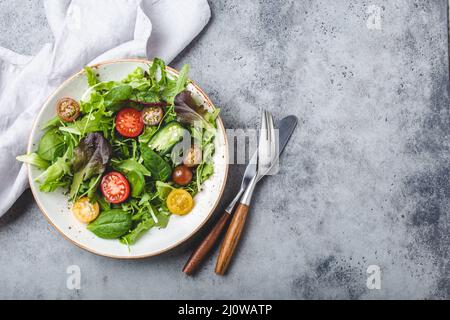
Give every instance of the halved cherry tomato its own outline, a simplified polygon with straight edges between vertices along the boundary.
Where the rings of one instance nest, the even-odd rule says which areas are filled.
[[[60,100],[59,100],[56,108],[57,114],[60,119],[65,122],[73,122],[79,117],[80,113],[80,107],[78,103],[78,102],[71,98],[64,98]]]
[[[159,124],[162,120],[164,116],[164,112],[162,108],[158,106],[159,107],[148,107],[143,109],[142,114],[142,118],[145,125],[151,126],[155,126]]]
[[[101,190],[107,201],[113,204],[118,204],[122,203],[127,200],[130,194],[130,188],[129,183],[125,177],[121,173],[115,172],[111,172],[103,177],[101,184]]]
[[[191,168],[195,167],[201,164],[202,160],[202,151],[199,146],[194,145],[190,148],[185,157],[183,161],[184,165]]]
[[[91,203],[88,197],[84,197],[86,198],[82,198],[75,202],[72,208],[72,211],[75,217],[81,222],[85,223],[89,223],[95,220],[99,215],[100,209],[99,210],[99,205],[97,202]]]
[[[172,178],[175,183],[181,186],[185,186],[192,182],[193,174],[191,170],[191,169],[183,165],[176,167],[172,175]]]
[[[129,138],[134,138],[139,136],[142,132],[144,128],[144,123],[140,112],[132,108],[125,108],[120,111],[117,115],[116,120],[116,128],[119,133],[123,136]]]
[[[169,210],[172,214],[179,215],[185,215],[191,212],[194,206],[194,202],[192,197],[186,190],[180,189],[174,189],[169,195],[167,199],[167,206]]]

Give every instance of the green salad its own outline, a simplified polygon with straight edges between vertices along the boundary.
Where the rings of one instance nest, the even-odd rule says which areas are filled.
[[[77,219],[87,224],[87,228],[97,236],[106,239],[119,239],[122,244],[132,245],[151,228],[166,228],[171,214],[184,215],[190,213],[194,206],[193,198],[201,189],[201,185],[213,174],[214,168],[212,157],[215,151],[214,142],[218,109],[209,112],[197,102],[187,89],[189,68],[186,64],[177,76],[168,73],[164,61],[156,58],[147,68],[138,68],[121,81],[102,81],[94,68],[85,67],[85,72],[89,88],[80,101],[67,97],[60,100],[55,107],[57,115],[42,127],[43,135],[34,153],[18,157],[19,161],[28,163],[42,170],[37,179],[41,192],[53,192],[60,188],[64,189],[72,204],[72,212]]]

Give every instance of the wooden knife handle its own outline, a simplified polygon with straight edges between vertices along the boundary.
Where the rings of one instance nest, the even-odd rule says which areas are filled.
[[[193,275],[204,260],[215,244],[225,228],[231,216],[226,210],[214,227],[210,232],[204,239],[193,253],[187,262],[182,271],[188,275]]]
[[[231,261],[233,255],[241,236],[246,220],[249,208],[249,206],[240,203],[235,212],[231,222],[224,239],[222,243],[218,259],[216,265],[215,272],[219,275],[224,275]]]

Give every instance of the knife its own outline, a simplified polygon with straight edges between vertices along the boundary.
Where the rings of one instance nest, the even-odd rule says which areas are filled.
[[[193,253],[187,262],[182,271],[188,275],[193,275],[216,243],[231,218],[233,211],[252,178],[256,175],[256,163],[258,152],[256,151],[246,168],[243,178],[240,190],[232,201],[224,211],[221,217],[211,231],[204,239]],[[288,116],[280,121],[277,127],[279,131],[279,154],[281,155],[285,148],[297,125],[298,121],[297,117],[293,116]]]

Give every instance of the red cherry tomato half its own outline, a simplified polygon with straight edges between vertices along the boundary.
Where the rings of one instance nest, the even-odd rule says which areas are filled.
[[[116,130],[123,136],[129,138],[134,138],[139,136],[142,132],[144,128],[144,123],[140,112],[132,108],[125,108],[120,111],[117,115],[116,120]]]
[[[127,200],[130,194],[130,188],[129,183],[125,177],[121,173],[115,172],[111,172],[103,177],[101,185],[101,190],[107,201],[113,204],[118,204],[122,203]]]

